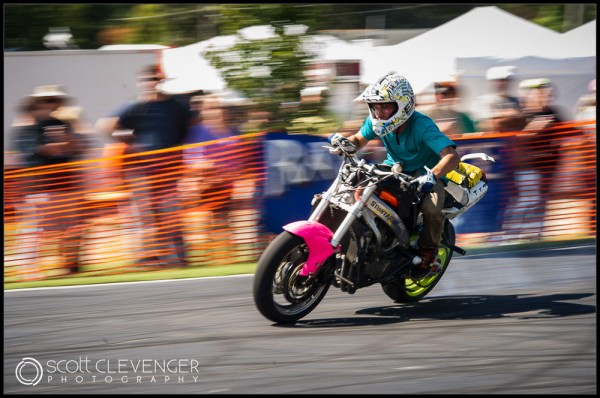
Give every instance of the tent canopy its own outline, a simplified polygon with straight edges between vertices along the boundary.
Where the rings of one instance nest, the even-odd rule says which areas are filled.
[[[557,56],[566,57],[582,57],[596,55],[596,19],[562,34],[560,42],[559,51],[557,51]]]
[[[169,79],[165,81],[161,89],[168,93],[174,94],[187,93],[204,90],[205,91],[221,91],[225,89],[226,85],[218,70],[211,65],[207,59],[202,56],[203,51],[210,49],[213,50],[225,51],[231,47],[236,43],[237,39],[235,35],[225,35],[216,37],[186,46],[175,48],[171,48],[162,50],[161,60],[163,69],[166,75]]]
[[[432,81],[456,73],[455,61],[456,57],[465,57],[484,56],[502,58],[515,58],[523,56],[548,56],[546,47],[550,48],[560,38],[561,34],[504,11],[494,5],[476,8],[436,28],[430,30],[414,38],[396,45],[377,47],[373,56],[363,60],[363,73],[360,80],[364,83],[371,83],[383,74],[393,70],[407,77],[416,92],[422,92]]]
[[[570,99],[592,72],[595,76],[595,20],[563,34],[551,30],[504,11],[494,5],[476,8],[436,28],[396,45],[373,47],[345,41],[326,35],[304,36],[305,49],[314,54],[316,60],[329,61],[360,60],[360,83],[370,84],[385,73],[397,72],[407,77],[416,93],[426,93],[434,81],[446,80],[450,76],[462,75],[473,84],[470,94],[487,88],[484,72],[491,66],[516,65],[521,78],[549,77],[558,82],[563,82],[559,92]],[[180,48],[170,48],[162,50],[162,61],[165,72],[170,79],[163,85],[166,92],[176,93],[199,91],[222,91],[226,85],[219,73],[201,54],[209,48],[225,51],[241,39],[256,40],[274,35],[273,30],[266,26],[256,26],[239,31],[237,35],[220,36]]]
[[[594,20],[562,34],[550,43],[541,43],[537,52],[538,56],[529,56],[526,52],[523,56],[510,58],[478,56],[474,57],[456,57],[456,70],[460,71],[460,81],[464,89],[461,101],[463,107],[474,115],[478,113],[478,106],[477,97],[485,93],[489,87],[485,78],[485,73],[490,67],[506,65],[516,65],[516,81],[533,78],[549,78],[556,89],[554,102],[562,111],[563,116],[568,119],[574,117],[574,106],[580,96],[586,93],[589,82],[596,77],[596,21]],[[515,88],[513,94],[518,94]]]

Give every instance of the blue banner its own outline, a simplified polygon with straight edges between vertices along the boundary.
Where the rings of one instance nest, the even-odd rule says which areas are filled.
[[[336,175],[341,163],[340,157],[331,154],[322,146],[327,144],[326,139],[322,137],[309,135],[290,135],[286,133],[267,133],[262,146],[264,163],[267,170],[265,183],[262,188],[262,224],[268,232],[277,234],[282,231],[282,226],[291,222],[308,219],[313,196],[328,189]],[[510,179],[506,167],[506,158],[503,154],[504,142],[497,138],[475,138],[456,141],[459,155],[471,153],[483,152],[493,157],[496,161],[492,164],[475,158],[466,161],[481,168],[487,175],[489,188],[485,197],[465,213],[452,220],[457,233],[491,232],[501,230],[502,218],[507,201],[505,188]],[[377,156],[364,154],[368,161],[378,161]]]
[[[282,226],[295,221],[307,219],[310,215],[311,203],[313,196],[328,189],[336,175],[341,163],[340,157],[332,154],[322,146],[327,144],[326,139],[318,136],[304,135],[290,135],[286,133],[267,133],[263,145],[263,156],[267,171],[265,183],[262,188],[262,224],[268,232],[277,234],[283,231]]]

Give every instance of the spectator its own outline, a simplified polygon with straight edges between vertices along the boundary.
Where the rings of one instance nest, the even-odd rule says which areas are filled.
[[[228,123],[226,107],[222,106],[222,99],[217,95],[208,95],[203,98],[201,107],[202,121],[190,127],[184,140],[184,144],[191,144],[211,142],[205,146],[192,147],[184,150],[184,158],[188,175],[201,185],[197,188],[203,192],[202,196],[210,198],[215,191],[225,191],[228,203],[233,187],[233,176],[230,172],[234,172],[239,165],[234,155],[226,153],[233,149],[231,140],[219,142],[222,138],[240,136],[239,130]]]
[[[93,125],[85,117],[82,106],[60,106],[57,110],[52,113],[52,116],[57,119],[67,122],[83,140],[87,151],[80,156],[87,159],[99,157],[99,151],[106,145],[112,141],[102,135],[96,133]],[[95,170],[89,170],[88,172],[89,176],[85,178],[93,177]]]
[[[62,87],[57,85],[47,85],[34,88],[33,92],[21,105],[21,114],[19,120],[13,127],[14,148],[19,153],[24,167],[57,166],[44,169],[45,173],[31,176],[20,182],[24,203],[20,212],[20,222],[25,226],[18,237],[19,254],[24,260],[28,252],[33,251],[33,259],[25,260],[30,264],[36,264],[40,259],[41,247],[59,246],[63,264],[68,272],[77,272],[79,267],[78,252],[80,240],[80,228],[81,218],[77,210],[81,194],[76,171],[57,167],[75,160],[84,152],[85,146],[81,137],[76,133],[68,122],[62,121],[51,116],[52,112],[70,99]]]
[[[588,85],[587,92],[578,99],[575,108],[575,120],[596,120],[596,79],[592,79]]]
[[[557,126],[566,121],[563,110],[554,104],[555,96],[555,87],[549,79],[543,78],[539,79],[530,79],[522,81],[519,86],[525,92],[523,100],[523,110],[527,123],[523,129],[524,133],[519,136],[522,143],[518,149],[524,151],[523,156],[529,160],[534,167],[539,169],[542,179],[542,186],[546,187],[550,186],[551,178],[559,161],[560,153],[560,144],[556,136]]]
[[[137,261],[139,265],[154,264],[182,267],[186,265],[186,254],[180,216],[180,203],[177,191],[177,186],[181,171],[181,150],[175,149],[169,152],[147,153],[152,151],[176,147],[182,145],[187,130],[194,119],[189,108],[170,96],[160,91],[160,84],[165,77],[160,69],[153,64],[144,68],[138,73],[137,82],[139,93],[138,100],[119,109],[109,117],[99,119],[96,125],[98,131],[104,132],[127,144],[125,154],[139,154],[132,158],[130,163],[124,163],[124,172],[137,201],[137,206],[146,235],[156,228],[152,249],[160,245],[155,255],[148,254],[151,247],[142,247],[143,257]]]
[[[73,130],[80,134],[87,134],[92,132],[93,128],[83,117],[83,110],[81,106],[60,106],[56,111],[52,112],[51,116],[57,119],[67,122],[72,126]]]
[[[251,105],[247,112],[247,118],[245,122],[240,125],[240,131],[245,134],[250,133],[258,133],[267,131],[270,121],[270,116],[269,112],[258,109],[255,105]]]
[[[441,131],[446,134],[459,134],[476,132],[475,124],[468,114],[457,109],[459,97],[459,88],[457,83],[451,79],[447,81],[440,81],[434,83],[435,104],[431,107],[422,109],[421,112],[432,118],[436,123]]]
[[[510,131],[520,131],[526,124],[525,118],[518,97],[511,95],[511,87],[515,79],[515,66],[501,66],[488,69],[486,77],[492,89],[492,92],[478,98],[479,106],[479,110],[475,113],[474,118],[477,126],[480,131],[505,132]]]
[[[539,238],[542,231],[547,202],[550,198],[553,178],[560,160],[560,144],[555,136],[557,126],[564,121],[561,110],[554,105],[554,88],[549,78],[523,80],[518,87],[522,92],[522,104],[527,123],[522,133],[512,137],[511,152],[513,158],[511,162],[513,168],[515,189],[517,193],[507,211],[507,229],[519,234],[523,237]]]
[[[201,122],[201,114],[202,100],[203,96],[201,95],[193,95],[189,100],[189,106],[192,113],[195,119],[196,124],[197,123]]]
[[[525,131],[540,131],[548,128],[555,124],[565,121],[561,111],[554,103],[555,88],[550,80],[546,78],[539,79],[530,79],[522,81],[519,85],[519,89],[523,90],[522,109],[527,123],[524,128]]]
[[[184,194],[195,198],[194,203],[201,206],[209,212],[208,220],[212,223],[210,236],[214,240],[223,239],[231,220],[232,202],[236,178],[242,170],[239,158],[239,140],[230,138],[240,136],[240,131],[231,123],[228,106],[224,106],[223,98],[214,94],[203,97],[201,107],[202,121],[190,127],[185,139],[185,144],[207,143],[201,146],[193,146],[184,150],[185,173]]]

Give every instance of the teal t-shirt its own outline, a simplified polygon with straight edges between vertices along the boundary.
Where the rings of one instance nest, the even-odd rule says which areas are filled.
[[[420,112],[414,111],[413,115],[406,122],[406,126],[403,131],[399,133],[391,133],[381,138],[383,144],[386,149],[387,157],[384,163],[391,166],[398,162],[402,162],[405,173],[424,172],[424,165],[431,169],[440,161],[440,151],[449,146],[456,148],[456,144],[447,136],[441,132],[433,120]],[[372,122],[368,116],[360,129],[360,132],[364,138],[368,140],[379,138],[372,129]]]

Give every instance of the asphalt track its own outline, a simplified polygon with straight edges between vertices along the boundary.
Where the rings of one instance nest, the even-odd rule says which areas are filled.
[[[263,318],[255,309],[251,295],[252,275],[156,282],[6,291],[4,297],[4,394],[476,394],[596,394],[596,247],[585,246],[483,255],[456,256],[444,278],[425,300],[413,305],[395,305],[375,285],[351,295],[332,288],[318,308],[294,326],[277,326]]]

